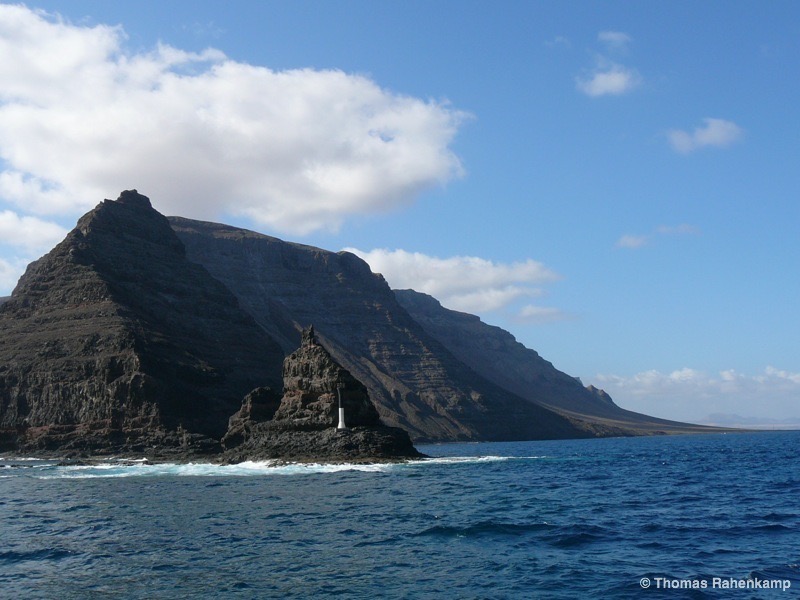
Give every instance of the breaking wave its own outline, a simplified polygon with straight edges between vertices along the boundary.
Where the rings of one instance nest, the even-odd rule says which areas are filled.
[[[62,461],[51,461],[32,458],[0,458],[0,467],[2,471],[24,469],[37,479],[79,479],[176,476],[183,477],[233,477],[278,476],[334,473],[350,471],[368,473],[383,473],[399,469],[423,467],[437,465],[460,465],[534,459],[538,457],[474,456],[449,456],[428,458],[398,463],[290,463],[275,460],[257,461],[247,461],[235,464],[195,463],[150,463],[146,459],[124,460],[110,459],[89,464],[66,464]],[[3,473],[0,477],[11,477]]]

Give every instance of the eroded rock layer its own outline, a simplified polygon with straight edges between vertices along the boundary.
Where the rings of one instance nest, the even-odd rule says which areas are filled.
[[[0,445],[3,449],[108,452],[166,447],[213,451],[231,413],[240,406],[243,395],[258,385],[277,385],[284,352],[239,304],[235,296],[203,267],[187,259],[185,250],[164,216],[153,209],[148,198],[133,190],[123,192],[116,201],[106,200],[81,218],[76,226],[58,246],[27,269],[10,298],[0,306]]]
[[[365,262],[349,252],[331,252],[220,224],[170,217],[170,222],[187,249],[187,256],[204,266],[239,298],[242,306],[289,354],[297,346],[300,329],[312,323],[318,328],[319,337],[335,360],[366,386],[383,422],[406,429],[416,441],[509,440],[585,437],[598,434],[590,424],[567,418],[537,404],[526,400],[479,375],[422,328],[400,304],[382,276],[373,273]]]
[[[407,433],[402,429],[384,426],[365,386],[337,363],[315,337],[312,327],[303,332],[301,347],[286,358],[283,365],[283,396],[276,406],[276,395],[262,388],[248,395],[239,411],[230,419],[228,432],[222,441],[226,448],[225,459],[236,462],[247,459],[318,460],[335,460],[342,461],[411,458],[420,457]],[[339,428],[340,407],[344,417],[345,430]]]

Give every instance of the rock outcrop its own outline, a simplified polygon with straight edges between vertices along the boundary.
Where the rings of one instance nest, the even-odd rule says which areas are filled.
[[[0,446],[3,450],[69,452],[147,452],[153,449],[173,448],[177,451],[214,451],[226,429],[227,418],[239,407],[243,396],[258,385],[278,385],[283,351],[238,303],[236,297],[203,267],[187,259],[184,247],[163,215],[153,209],[148,198],[133,190],[122,193],[116,201],[106,200],[84,216],[62,242],[42,258],[29,266],[9,300],[0,306]]]
[[[311,326],[303,334],[300,348],[287,357],[283,364],[283,397],[277,402],[277,395],[262,387],[246,397],[240,410],[230,419],[228,432],[222,441],[226,449],[224,458],[234,462],[257,459],[348,461],[421,457],[404,430],[383,425],[364,385],[338,364],[318,341]],[[339,429],[339,406],[345,415],[346,429]]]

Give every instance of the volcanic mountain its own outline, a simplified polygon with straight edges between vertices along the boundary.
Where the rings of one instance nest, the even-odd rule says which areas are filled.
[[[616,405],[606,392],[591,385],[585,387],[578,379],[560,371],[537,353],[517,341],[512,334],[498,327],[486,324],[477,316],[447,309],[431,296],[411,290],[395,290],[394,294],[399,303],[426,332],[441,343],[456,357],[476,372],[497,385],[530,401],[548,407],[563,415],[609,427],[629,435],[643,435],[657,433],[699,433],[711,431],[709,427],[665,420],[623,409]]]
[[[597,433],[593,424],[570,420],[540,405],[527,401],[480,376],[431,336],[403,309],[381,274],[373,274],[365,262],[349,252],[331,252],[224,225],[171,217],[171,225],[185,245],[188,258],[202,265],[236,295],[244,309],[282,346],[287,354],[297,346],[299,330],[313,323],[318,337],[336,361],[366,385],[384,423],[407,430],[416,441],[541,439],[591,436]]]
[[[332,252],[225,225],[170,216],[171,225],[185,245],[189,258],[203,265],[235,294],[243,307],[289,353],[297,344],[297,331],[312,322],[334,358],[366,385],[385,423],[405,428],[418,440],[500,440],[709,431],[708,428],[658,419],[619,408],[604,391],[582,384],[515,340],[510,333],[482,322],[477,316],[447,310],[435,298],[410,290],[391,290],[382,276],[371,272],[368,265],[350,252]]]
[[[80,219],[76,227],[49,253],[29,266],[9,299],[0,308],[0,444],[9,449],[138,449],[150,446],[204,444],[225,434],[228,417],[240,407],[243,395],[259,385],[280,385],[280,366],[285,353],[240,306],[235,296],[203,267],[187,259],[185,250],[164,216],[153,209],[148,198],[130,190],[114,201],[106,200]]]
[[[476,317],[445,309],[433,298],[411,291],[395,291],[361,259],[347,252],[335,253],[220,224],[163,216],[153,208],[148,198],[131,189],[89,211],[59,245],[28,268],[10,297],[0,304],[0,449],[115,451],[173,447],[218,451],[230,417],[242,407],[242,399],[256,388],[280,389],[282,361],[298,347],[301,331],[312,324],[329,357],[364,385],[383,423],[404,429],[417,441],[550,439],[695,430],[690,426],[658,420],[619,409],[603,391],[587,388],[514,340],[510,333],[484,324]]]

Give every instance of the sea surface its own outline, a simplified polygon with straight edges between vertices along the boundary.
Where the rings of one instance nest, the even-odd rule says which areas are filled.
[[[0,597],[61,599],[142,598],[650,598],[786,598],[800,596],[800,431],[737,434],[510,443],[458,444],[419,446],[431,459],[407,464],[381,465],[274,465],[248,462],[237,466],[117,464],[60,467],[54,461],[0,459]]]

